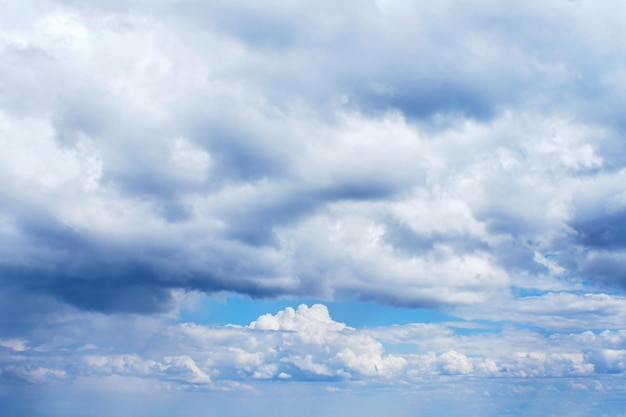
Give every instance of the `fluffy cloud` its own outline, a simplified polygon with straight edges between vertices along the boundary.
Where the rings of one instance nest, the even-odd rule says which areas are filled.
[[[74,384],[83,379],[104,382],[112,378],[120,378],[120,383],[133,385],[137,380],[154,388],[166,386],[173,390],[246,390],[257,380],[296,381],[334,381],[346,384],[375,383],[390,386],[417,386],[424,380],[435,380],[443,376],[461,376],[501,378],[594,377],[625,372],[626,338],[624,331],[542,334],[528,330],[488,328],[477,329],[466,335],[456,334],[458,324],[415,324],[375,328],[355,329],[333,320],[324,305],[289,307],[273,315],[262,315],[248,326],[202,326],[195,324],[155,323],[146,318],[138,318],[133,322],[103,316],[83,313],[83,323],[76,322],[49,324],[56,339],[43,336],[35,330],[28,340],[4,340],[0,349],[0,381],[34,384]],[[84,326],[83,340],[90,343],[76,347],[73,334],[78,326]],[[133,338],[124,337],[111,345],[112,333],[133,333]],[[88,325],[96,329],[92,334],[88,334]],[[45,340],[41,345],[37,338]]]
[[[437,366],[439,371],[445,374],[468,374],[472,372],[473,368],[472,364],[469,359],[465,355],[452,350],[450,350],[440,355],[437,362]]]

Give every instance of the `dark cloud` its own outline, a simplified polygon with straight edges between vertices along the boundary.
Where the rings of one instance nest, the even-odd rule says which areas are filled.
[[[598,217],[594,218],[578,219],[571,225],[577,230],[577,241],[586,247],[596,249],[621,249],[626,248],[626,211],[615,213],[597,213]]]
[[[79,308],[110,313],[152,313],[166,311],[173,307],[170,291],[164,283],[159,279],[157,274],[146,267],[128,262],[108,260],[103,262],[94,253],[76,252],[72,256],[79,259],[58,258],[39,267],[5,267],[1,269],[3,284],[17,287],[21,291],[50,296]]]
[[[626,289],[626,253],[622,251],[613,252],[609,251],[596,252],[594,251],[587,256],[581,263],[581,272],[584,277],[597,284],[610,288],[616,288],[622,290]]]

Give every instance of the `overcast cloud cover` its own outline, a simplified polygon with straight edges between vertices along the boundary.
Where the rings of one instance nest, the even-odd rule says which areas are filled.
[[[626,364],[626,50],[623,2],[610,0],[475,1],[361,0],[330,1],[0,0],[0,404],[13,415],[36,416],[210,416],[323,415],[421,416],[616,415],[623,413]],[[384,324],[354,325],[334,318],[332,305],[361,305],[373,311],[412,311],[423,320],[389,319]],[[243,297],[243,311],[262,300],[279,300],[284,306],[238,322],[206,313],[206,305],[227,303],[230,297]]]

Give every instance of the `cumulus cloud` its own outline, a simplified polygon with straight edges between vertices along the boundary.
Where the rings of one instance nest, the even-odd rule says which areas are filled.
[[[437,366],[438,370],[444,374],[468,374],[472,372],[473,368],[472,364],[468,358],[463,354],[457,352],[453,350],[450,350],[440,355],[437,362]]]
[[[274,315],[263,315],[249,325],[251,329],[270,331],[289,332],[282,335],[283,346],[276,348],[283,356],[278,361],[289,366],[293,365],[300,371],[308,372],[320,376],[338,376],[344,378],[352,378],[352,375],[391,377],[405,366],[405,360],[396,355],[385,355],[382,344],[370,336],[360,334],[354,329],[332,320],[326,307],[320,303],[309,307],[301,304],[297,310],[289,308]],[[275,375],[279,375],[277,368]]]
[[[296,309],[288,308],[273,315],[262,315],[247,326],[204,326],[191,323],[156,323],[147,318],[137,317],[133,321],[83,312],[81,321],[49,323],[54,340],[34,330],[26,340],[2,342],[10,348],[0,349],[0,383],[74,384],[87,379],[102,385],[114,377],[122,384],[152,387],[156,389],[217,391],[250,389],[257,380],[271,380],[294,384],[298,381],[325,381],[344,384],[374,383],[389,386],[418,386],[426,380],[435,381],[442,377],[537,378],[551,377],[568,378],[589,377],[603,378],[608,375],[624,373],[624,360],[626,356],[626,334],[623,330],[595,332],[545,334],[517,328],[483,328],[465,335],[457,334],[455,324],[417,324],[357,329],[333,320],[324,305],[301,305]],[[90,343],[77,347],[73,335],[77,326],[84,328],[82,340]],[[112,342],[113,334],[134,334]],[[21,350],[27,344],[32,347]]]

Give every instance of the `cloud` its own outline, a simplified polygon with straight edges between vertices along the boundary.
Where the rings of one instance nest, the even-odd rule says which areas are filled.
[[[21,352],[29,349],[29,348],[25,341],[21,339],[1,339],[0,342],[0,347],[6,348],[11,350],[14,352]]]
[[[4,291],[26,298],[49,297],[77,308],[108,313],[162,313],[177,309],[175,291],[236,292],[256,298],[286,296],[365,300],[397,306],[474,308],[476,317],[519,291],[564,293],[584,288],[587,293],[622,291],[623,166],[622,119],[615,111],[620,100],[621,67],[606,51],[624,49],[609,33],[623,31],[612,9],[564,1],[547,6],[534,2],[513,6],[516,17],[489,0],[468,12],[465,6],[446,3],[437,6],[399,2],[346,3],[339,8],[327,2],[237,7],[228,2],[176,4],[168,1],[111,3],[93,1],[83,8],[72,2],[44,2],[41,8],[13,5],[4,20],[1,73],[5,79],[0,107],[2,196],[0,266]],[[565,310],[561,321],[586,327],[589,315],[576,320]],[[531,297],[512,304],[536,305]],[[516,307],[527,318],[538,313]]]
[[[337,376],[351,378],[353,373],[369,376],[379,376],[390,377],[405,366],[405,360],[395,355],[384,355],[382,345],[372,338],[365,335],[356,334],[354,329],[348,327],[344,324],[333,321],[330,317],[327,309],[324,305],[316,304],[309,308],[305,305],[300,305],[297,310],[289,308],[274,315],[265,315],[250,324],[251,329],[278,331],[290,331],[296,334],[283,334],[283,342],[292,347],[288,348],[280,362],[293,365],[301,371],[309,372],[321,376]],[[316,361],[313,355],[319,354],[318,349],[308,349],[323,346],[324,356]],[[332,370],[325,364],[330,364],[339,369]],[[302,350],[309,353],[303,355]],[[286,351],[284,347],[278,350]]]
[[[444,374],[468,374],[472,372],[473,368],[472,364],[468,358],[464,355],[455,351],[451,350],[446,352],[445,352],[439,356],[437,366],[440,371]]]
[[[190,323],[176,323],[139,316],[122,317],[83,312],[72,316],[71,320],[48,320],[45,331],[34,329],[21,340],[4,340],[0,355],[0,383],[52,385],[59,384],[73,385],[87,379],[97,386],[114,380],[123,385],[178,391],[198,390],[211,391],[250,390],[258,381],[269,380],[292,384],[305,381],[323,381],[348,387],[370,384],[392,387],[418,387],[426,381],[435,382],[444,377],[500,378],[503,382],[515,378],[570,378],[587,377],[600,378],[625,371],[623,365],[626,349],[626,334],[622,330],[595,332],[537,332],[520,328],[482,327],[464,334],[458,332],[458,324],[421,323],[373,328],[355,329],[332,319],[324,305],[302,305],[259,317],[248,326],[206,326]],[[85,345],[77,345],[75,335],[78,330]]]
[[[588,293],[582,294],[567,292],[548,292],[541,295],[537,295],[503,299],[500,303],[495,303],[481,310],[477,309],[470,310],[462,306],[455,311],[460,316],[470,320],[483,319],[493,320],[497,316],[499,321],[539,326],[552,329],[621,329],[621,321],[626,313],[626,300],[621,296]]]

